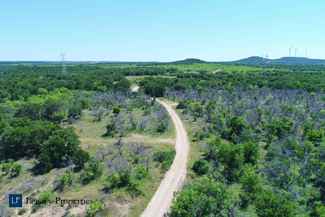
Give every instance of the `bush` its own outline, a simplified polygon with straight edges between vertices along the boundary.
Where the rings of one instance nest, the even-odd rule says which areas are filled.
[[[164,170],[168,170],[170,167],[174,159],[175,155],[175,151],[173,150],[169,150],[165,151],[159,151],[155,152],[153,156],[153,160],[161,164],[161,168]]]
[[[149,173],[147,169],[143,166],[142,165],[138,165],[138,167],[137,165],[133,171],[133,175],[135,179],[140,180],[141,180],[147,177]]]
[[[60,177],[59,176],[58,183],[58,187],[57,187],[61,192],[65,187],[70,186],[71,186],[73,182],[73,173],[71,171],[67,171],[67,172]]]
[[[91,202],[89,206],[87,208],[86,213],[86,217],[92,217],[96,216],[96,214],[103,210],[104,210],[104,204],[101,202],[97,200],[92,202]]]
[[[112,190],[117,188],[121,188],[129,186],[131,184],[131,180],[130,171],[119,171],[121,172],[116,172],[111,175],[107,177],[107,181],[105,186],[107,190]]]
[[[37,199],[37,203],[34,203],[32,209],[32,213],[36,212],[37,210],[38,209],[43,206],[53,201],[54,201],[55,197],[55,194],[51,191],[44,191],[39,194]]]
[[[102,167],[99,161],[96,160],[92,158],[90,161],[85,164],[85,166],[84,170],[81,174],[80,177],[82,184],[87,184],[94,180],[102,175],[103,168]]]
[[[84,164],[89,161],[90,156],[89,155],[87,152],[81,149],[78,149],[73,156],[72,160],[75,166],[74,169],[76,171],[80,171],[83,167],[84,169]]]
[[[43,191],[45,192],[41,192],[38,197],[38,202],[39,200],[41,204],[46,204],[53,201],[55,197],[55,194],[51,191]]]
[[[202,160],[199,160],[194,163],[192,168],[195,173],[199,175],[203,175],[208,173],[209,169],[209,162],[205,160],[201,159]]]
[[[113,137],[117,132],[117,130],[115,128],[115,124],[113,123],[108,123],[106,126],[106,131],[103,136],[106,137]]]
[[[138,188],[138,184],[139,184],[138,180],[135,179],[137,178],[142,179],[143,176],[142,172],[145,172],[141,170],[141,174],[133,174],[136,176],[131,176],[131,172],[129,171],[119,171],[121,172],[116,172],[111,175],[107,177],[106,183],[104,189],[104,191],[108,192],[117,189],[125,188],[132,196],[137,196],[141,194],[142,193]]]
[[[114,112],[112,113],[116,115],[120,113],[121,109],[118,107],[114,107],[112,112]]]
[[[0,164],[0,171],[1,171],[3,176],[10,176],[8,177],[13,178],[19,176],[19,175],[21,171],[22,167],[21,165],[15,162],[7,162],[9,163],[4,163]]]

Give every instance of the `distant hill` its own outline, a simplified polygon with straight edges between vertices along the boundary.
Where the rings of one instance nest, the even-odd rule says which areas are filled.
[[[229,62],[230,63],[238,64],[251,65],[325,65],[325,60],[319,59],[313,59],[302,57],[285,57],[277,59],[270,59],[256,56],[252,56],[247,58],[235,61]]]
[[[187,59],[171,62],[169,63],[174,64],[189,64],[202,63],[206,63],[208,62],[198,59],[192,58],[187,58]]]
[[[271,60],[266,58],[255,56],[251,56],[253,57],[250,57],[236,61],[230,62],[233,63],[249,65],[259,65],[270,64],[270,62]]]

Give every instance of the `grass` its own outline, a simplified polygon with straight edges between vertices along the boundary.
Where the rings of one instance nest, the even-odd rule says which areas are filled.
[[[84,111],[80,120],[73,124],[73,126],[81,142],[81,145],[83,148],[91,153],[99,147],[97,146],[106,145],[112,145],[117,142],[118,138],[103,137],[102,135],[105,133],[105,128],[108,121],[107,117],[103,118],[100,122],[94,122],[92,117],[88,111]],[[123,142],[128,143],[140,143],[150,147],[153,143],[156,146],[173,145],[175,141],[174,142],[175,134],[175,130],[172,128],[162,135],[156,135],[133,133],[129,134],[125,137],[123,137]]]
[[[108,216],[118,216],[122,213],[127,213],[127,216],[134,217],[139,216],[146,206],[158,187],[163,176],[162,171],[154,166],[151,166],[149,177],[143,180],[138,188],[144,194],[134,198],[127,194],[124,189],[116,190],[105,199],[105,204],[109,207],[102,213]],[[94,122],[89,112],[84,111],[81,120],[78,121],[73,125],[81,141],[81,146],[93,155],[100,146],[112,146],[117,140],[117,138],[113,138],[101,137],[105,132],[105,127],[107,122],[106,118],[98,122]],[[175,141],[175,133],[174,128],[162,135],[156,135],[132,133],[121,139],[125,143],[135,143],[142,144],[155,150],[172,149]],[[95,181],[85,186],[77,186],[73,189],[65,192],[63,196],[70,198],[87,197],[90,199],[106,197],[102,190],[105,179],[105,175],[100,179]]]

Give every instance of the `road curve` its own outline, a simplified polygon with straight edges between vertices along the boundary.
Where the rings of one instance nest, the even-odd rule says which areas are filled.
[[[168,212],[173,200],[174,193],[180,190],[184,183],[186,177],[187,161],[190,147],[186,130],[181,120],[175,110],[167,103],[165,101],[157,100],[167,111],[170,116],[175,127],[176,133],[176,141],[175,146],[176,154],[173,162],[170,168],[166,173],[157,190],[148,205],[144,211],[141,215],[141,217],[162,217]]]

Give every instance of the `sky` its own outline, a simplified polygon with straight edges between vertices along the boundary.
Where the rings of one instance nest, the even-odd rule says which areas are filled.
[[[66,60],[121,61],[169,61],[187,58],[198,58],[211,61],[233,60],[251,56],[269,56],[271,59],[289,55],[289,47],[297,48],[297,56],[307,56],[313,58],[325,58],[325,0],[319,0],[229,0],[86,0],[2,0],[0,6],[0,60],[60,60],[60,53],[66,53]]]

